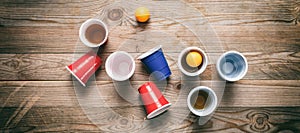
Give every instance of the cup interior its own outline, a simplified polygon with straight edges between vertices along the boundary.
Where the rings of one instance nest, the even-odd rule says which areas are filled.
[[[216,109],[217,103],[217,97],[214,91],[207,87],[201,86],[194,88],[190,93],[187,100],[188,106],[190,110],[193,113],[199,116],[206,116],[210,114]],[[200,93],[201,91],[206,93],[207,95],[206,102],[204,103],[204,107],[201,109],[195,107],[195,106],[199,101],[197,100],[199,95],[199,91]]]
[[[225,79],[229,81],[235,81],[240,79],[246,74],[247,70],[247,62],[245,58],[241,54],[233,52],[229,52],[231,53],[226,53],[225,55],[221,57],[217,65],[219,74]]]
[[[180,53],[178,61],[178,65],[180,69],[185,75],[192,76],[196,76],[202,73],[206,69],[208,62],[206,54],[205,55],[204,51],[197,47],[189,47],[185,49]],[[192,67],[187,64],[186,59],[187,55],[191,52],[195,52],[199,53],[202,57],[202,63],[197,67]]]
[[[106,24],[100,20],[96,19],[90,19],[86,21],[81,25],[79,32],[79,36],[81,41],[86,45],[90,47],[97,47],[105,43],[108,37],[108,30]]]
[[[106,65],[106,70],[109,76],[113,79],[119,81],[123,81],[128,79],[133,75],[135,68],[135,62],[131,55],[123,51],[119,51],[112,54],[107,58]]]

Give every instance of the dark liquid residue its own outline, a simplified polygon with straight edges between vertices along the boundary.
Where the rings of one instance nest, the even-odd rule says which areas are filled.
[[[198,93],[195,103],[193,107],[196,109],[203,109],[205,107],[205,103],[206,103],[208,97],[208,93],[204,91],[200,90]]]
[[[104,40],[105,36],[105,30],[101,25],[95,24],[91,24],[93,25],[90,25],[87,29],[85,33],[85,35],[88,41],[94,44],[98,44],[102,42]]]

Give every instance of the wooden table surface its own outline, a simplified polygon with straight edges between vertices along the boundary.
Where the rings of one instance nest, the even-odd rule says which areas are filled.
[[[294,0],[268,0],[250,1],[228,0],[195,0],[173,1],[114,1],[110,0],[86,1],[18,1],[2,0],[0,6],[0,126],[0,130],[7,132],[143,132],[149,131],[160,132],[300,132],[300,1]],[[101,100],[105,101],[105,105],[92,108],[94,115],[86,112],[74,90],[78,87],[78,84],[64,67],[89,50],[79,41],[78,30],[81,23],[90,18],[101,18],[109,24],[110,30],[109,42],[102,50],[100,54],[104,61],[113,52],[123,48],[135,57],[155,44],[163,43],[163,48],[166,52],[168,61],[173,74],[167,82],[164,93],[168,99],[175,104],[179,98],[179,93],[185,91],[183,87],[176,61],[180,49],[174,49],[179,42],[185,42],[187,46],[198,45],[197,37],[210,40],[207,44],[199,43],[209,49],[208,53],[221,54],[226,51],[235,50],[244,54],[248,60],[249,70],[246,76],[242,80],[232,83],[226,83],[224,94],[218,107],[212,117],[206,124],[201,126],[197,124],[198,117],[190,113],[186,115],[180,113],[173,118],[184,118],[180,121],[176,121],[165,115],[171,114],[172,110],[158,117],[167,118],[166,121],[145,119],[145,113],[142,105],[133,105],[120,96],[115,88],[116,84],[107,76],[104,66],[95,74],[94,81],[90,81],[89,85],[95,84],[102,93]],[[134,22],[133,11],[136,7],[144,5],[149,7],[154,14],[148,24],[138,25]],[[149,76],[137,59],[137,69],[130,81],[134,89],[149,80]],[[201,85],[215,79],[211,76],[214,72],[213,62],[201,76]],[[193,26],[209,25],[211,29],[203,30],[203,37],[191,32]],[[192,19],[204,19],[205,23],[188,26],[181,24]],[[158,17],[167,12],[174,16]],[[184,12],[186,16],[175,16]],[[156,4],[162,10],[156,11]],[[209,32],[213,29],[216,36]],[[221,43],[214,42],[216,37]],[[122,3],[117,6],[113,3]],[[172,3],[182,3],[178,5]],[[97,120],[92,118],[102,118]]]

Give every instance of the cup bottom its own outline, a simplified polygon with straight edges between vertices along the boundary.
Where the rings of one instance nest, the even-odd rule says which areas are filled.
[[[207,87],[203,86],[199,86],[191,90],[188,96],[187,101],[188,107],[190,111],[194,114],[198,116],[207,116],[213,113],[217,106],[217,97],[214,91],[211,89]],[[199,94],[203,95],[201,94],[204,94],[199,92],[200,91],[202,91],[207,93],[207,95],[205,103],[203,107],[204,108],[198,109],[195,107],[194,107],[197,101]]]
[[[222,67],[222,71],[223,71],[225,75],[228,75],[234,72],[236,68],[235,68],[233,63],[229,62],[225,62]]]
[[[162,71],[158,71],[156,71],[152,73],[157,80],[160,81],[167,79],[172,73],[169,71],[166,72],[167,71],[166,70],[164,71],[162,70]],[[166,73],[163,73],[161,72],[163,71],[164,72]],[[169,69],[167,68],[163,68],[165,69]]]
[[[233,51],[228,51],[230,52],[227,52],[220,57],[216,67],[220,76],[224,79],[228,81],[235,81],[239,80],[244,77],[248,69],[248,66],[246,58],[241,54],[237,52]]]

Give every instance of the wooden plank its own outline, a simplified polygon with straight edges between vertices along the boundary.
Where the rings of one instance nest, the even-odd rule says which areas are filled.
[[[199,9],[201,12],[208,14],[271,14],[271,13],[275,14],[277,13],[282,14],[286,14],[297,10],[289,10],[287,9],[292,9],[298,6],[299,6],[299,2],[296,0],[288,0],[284,1],[278,0],[268,1],[270,0],[252,1],[245,1],[225,0],[214,0],[210,1],[200,0],[184,0],[192,6]],[[213,7],[218,5],[218,8]],[[200,10],[203,9],[204,8],[205,10]]]
[[[232,0],[226,1],[191,1],[187,0],[196,8],[202,12],[211,21],[215,24],[246,24],[255,25],[259,22],[268,23],[280,23],[289,25],[290,24],[297,24],[297,17],[297,12],[299,12],[296,7],[299,7],[299,3],[295,0],[279,1],[281,0],[269,1],[265,0],[253,2],[254,1],[230,1]],[[241,20],[239,22],[231,20]],[[225,18],[226,15],[231,17]],[[215,8],[216,5],[219,8]],[[269,15],[273,13],[275,15]]]
[[[18,18],[26,22],[26,20],[45,20],[54,19],[52,21],[59,23],[74,23],[92,16],[96,14],[99,10],[112,1],[95,1],[83,2],[79,1],[73,2],[66,2],[57,1],[53,2],[43,2],[39,3],[25,2],[1,2],[1,5],[3,5],[1,15],[8,19]],[[286,19],[286,21],[291,20],[297,11],[295,7],[299,6],[296,0],[280,1],[281,0],[271,1],[266,0],[258,1],[242,1],[244,2],[232,0],[225,1],[221,0],[215,1],[189,0],[183,1],[196,8],[200,11],[207,16],[225,16],[221,18],[229,22],[233,22],[234,18],[240,18],[247,17],[247,15],[256,15],[251,17],[250,21],[254,19],[266,20],[267,19]],[[55,8],[55,10],[43,11],[46,9],[52,9]],[[32,16],[31,13],[35,13],[37,15]],[[231,17],[227,17],[224,15],[232,15]],[[275,16],[268,14],[276,14]]]
[[[71,80],[71,75],[65,68],[65,66],[70,64],[84,54],[1,54],[0,61],[0,80]],[[265,79],[272,80],[276,79],[291,80],[295,80],[300,79],[300,69],[298,65],[300,63],[299,52],[286,52],[281,52],[268,54],[256,52],[250,53],[244,53],[248,61],[249,67],[247,74],[243,79]],[[171,77],[172,80],[179,80],[182,75],[177,65],[177,60],[179,53],[165,53],[173,74]],[[140,61],[136,60],[136,68],[135,73],[131,80],[139,80],[143,81],[149,79],[149,75]],[[211,79],[215,80],[212,75],[216,75],[216,70],[214,65],[209,65],[206,71],[199,76],[203,78],[201,79],[207,80]],[[104,65],[100,69],[96,74],[96,78],[93,78],[99,81],[109,81],[111,80],[106,73]],[[100,54],[103,60],[103,65],[105,64],[106,58],[110,55],[105,53],[106,54]],[[130,53],[136,59],[141,53]],[[217,59],[219,54],[207,53]],[[164,51],[168,51],[168,49],[164,47]],[[211,59],[210,62],[213,63]]]
[[[65,23],[76,23],[81,22],[91,16],[95,15],[95,9],[100,9],[109,3],[109,0],[105,0],[101,1],[75,1],[71,2],[61,1],[45,2],[47,1],[38,2],[22,1],[24,2],[12,1],[1,1],[1,11],[0,15],[2,19],[7,19],[9,23],[3,23],[6,25],[27,25],[33,22],[36,24],[47,25],[47,23],[51,25],[59,25]]]
[[[7,108],[0,108],[1,112],[0,119],[1,117],[0,125],[0,129],[5,132],[41,132],[54,131],[58,132],[67,131],[90,131],[88,132],[95,131],[99,132],[99,128],[95,125],[90,122],[84,113],[79,107],[74,106],[66,108],[56,107],[33,107],[25,113],[27,114],[20,115],[18,112],[21,110],[17,107]],[[15,119],[15,116],[23,118],[18,120]]]
[[[195,123],[193,123],[193,129],[187,130],[175,130],[181,132],[187,131],[188,132],[299,132],[299,115],[295,112],[299,112],[299,108],[249,108],[251,109],[243,108],[219,108],[212,118],[207,124],[203,126],[199,126]],[[290,115],[284,115],[288,113]]]
[[[174,132],[298,132],[300,125],[300,111],[298,107],[266,108],[218,108],[210,120],[205,125],[201,126],[197,124],[198,119],[195,115],[191,114],[186,117],[181,122],[175,121],[166,122],[157,118],[163,117],[166,113],[153,120],[144,120],[136,119],[136,116],[124,116],[123,114],[128,112],[128,110],[137,111],[139,107],[131,108],[124,108],[114,109],[115,112],[105,112],[100,108],[94,108],[94,110],[98,110],[98,115],[105,116],[110,116],[111,113],[120,113],[121,117],[109,117],[109,120],[104,119],[103,121],[110,121],[105,124],[97,126],[91,121],[87,117],[79,107],[33,107],[24,115],[20,121],[15,121],[14,119],[10,122],[6,121],[11,118],[13,113],[18,112],[18,108],[0,108],[3,110],[0,115],[2,120],[1,119],[0,129],[5,132],[81,132],[115,132],[122,131],[131,132],[148,131],[152,129],[157,129],[154,131],[167,132],[165,131]],[[177,127],[171,126],[164,128],[164,124],[171,125],[177,125]],[[7,122],[12,124],[5,125]],[[161,124],[159,126],[155,123]]]
[[[107,81],[98,81],[89,83],[90,87],[86,88],[80,87],[80,83],[69,81],[0,81],[0,92],[1,107],[18,107],[23,103],[31,102],[30,107],[50,107],[48,106],[63,107],[78,106],[78,102],[75,94],[75,90],[84,92],[77,92],[78,96],[91,91],[93,86],[94,86],[97,91],[96,97],[101,99],[91,99],[95,104],[97,106],[122,107],[133,107],[141,104],[139,102],[137,88],[146,81],[131,81],[131,83],[114,83]],[[194,87],[199,85],[203,85],[212,87],[220,97],[224,93],[223,98],[221,99],[220,107],[271,107],[300,106],[300,100],[299,96],[300,92],[299,87],[299,80],[244,80],[234,83],[227,83],[225,89],[220,87],[216,87],[216,84],[209,81],[193,81],[185,81],[169,82],[167,85],[162,82],[159,84],[167,99],[171,102],[181,107],[186,105],[186,98],[189,91]],[[84,96],[83,100],[87,98]],[[124,90],[127,90],[125,94]]]
[[[295,29],[295,24],[298,20],[299,14],[299,5],[294,1],[264,1],[250,2],[228,1],[187,1],[194,7],[203,12],[210,22],[223,43],[226,50],[234,49],[242,52],[293,51],[299,51],[299,30]],[[0,33],[1,48],[0,53],[71,53],[75,51],[83,52],[88,49],[79,43],[78,37],[78,29],[80,25],[84,20],[93,16],[106,15],[99,13],[101,9],[106,10],[106,8],[101,8],[108,3],[104,2],[86,2],[68,3],[62,2],[45,4],[41,4],[4,2],[2,7]],[[124,30],[120,29],[111,32],[111,43],[116,44],[107,48],[108,51],[115,51],[119,45],[126,39],[113,35],[118,33],[127,34],[123,32],[131,33],[128,31],[135,32],[141,27],[129,26],[133,23],[129,16],[124,16],[123,20],[127,23],[122,23],[123,27],[128,27]],[[161,26],[169,21],[162,18],[153,18],[150,24],[145,28],[154,27]],[[161,28],[160,30],[166,33],[173,32],[174,28],[169,29]],[[179,20],[184,20],[187,18],[179,18]],[[133,7],[125,7],[129,10]],[[76,44],[80,46],[76,50]],[[42,10],[51,9],[47,12]],[[188,38],[192,41],[194,37]],[[172,7],[176,9],[181,7]],[[273,50],[264,50],[271,48]],[[30,15],[34,12],[34,16]],[[208,36],[200,36],[205,38]],[[119,38],[114,40],[114,37]],[[218,4],[220,2],[225,4]],[[163,36],[161,38],[168,38]],[[51,10],[55,7],[55,10]]]
[[[126,83],[119,84],[122,88],[116,89],[113,83],[102,68],[96,75],[97,82],[88,82],[89,86],[96,84],[103,100],[106,104],[97,108],[91,108],[90,118],[104,118],[95,120],[89,118],[80,106],[73,88],[79,85],[77,81],[73,82],[70,75],[63,67],[73,62],[73,56],[77,57],[90,49],[80,43],[78,39],[78,28],[83,21],[92,17],[106,17],[101,9],[114,1],[25,1],[0,1],[0,102],[0,130],[4,132],[122,132],[145,132],[149,131],[166,132],[300,132],[299,100],[299,82],[300,76],[299,60],[300,42],[299,38],[300,6],[297,0],[252,1],[218,0],[207,1],[203,0],[184,0],[189,5],[194,7],[206,17],[222,42],[221,48],[212,34],[204,34],[199,37],[209,40],[212,45],[206,46],[210,54],[219,54],[224,51],[231,50],[236,50],[244,53],[249,61],[249,71],[244,79],[234,83],[227,83],[223,98],[220,107],[209,122],[203,126],[197,125],[197,118],[192,114],[185,116],[183,107],[174,105],[185,105],[185,97],[179,92],[187,92],[192,86],[200,84],[210,86],[213,70],[209,68],[200,76],[202,82],[196,82],[192,79],[181,80],[181,75],[176,66],[176,55],[181,50],[171,49],[165,53],[171,54],[167,57],[173,72],[168,85],[164,91],[165,96],[173,103],[172,108],[159,118],[167,118],[161,121],[145,120],[145,113],[142,106],[130,103],[120,92]],[[178,23],[158,17],[152,17],[151,23],[144,27],[135,27],[131,18],[134,7],[138,5],[136,0],[131,5],[124,8],[127,16],[117,22],[108,21],[112,24],[123,25],[111,30],[109,45],[105,47],[102,55],[104,59],[111,53],[117,50],[125,42],[133,46],[124,48],[136,57],[139,50],[145,50],[161,42],[166,42],[165,47],[171,47],[182,42],[188,45],[198,45],[203,46],[196,36],[187,28]],[[148,75],[141,64],[137,61],[137,70],[131,81],[135,89],[149,79]],[[195,18],[195,15],[187,10],[181,10],[183,6],[174,6],[170,3],[162,13],[168,9],[178,10],[188,13],[187,16],[178,18],[178,22],[188,21]],[[142,42],[149,42],[154,44],[137,48],[131,48]],[[159,33],[154,41],[146,40],[153,38],[153,33]],[[178,111],[175,117],[171,117],[174,110]],[[95,122],[104,122],[98,127]],[[152,34],[146,34],[142,31],[148,31]],[[161,128],[164,124],[169,128]],[[151,3],[147,3],[151,9]]]
[[[21,27],[0,27],[1,42],[0,45],[0,53],[42,53],[68,53],[79,52],[83,53],[90,50],[81,43],[78,37],[78,27],[72,26],[68,26],[57,26]],[[220,49],[229,50],[236,50],[242,52],[262,52],[266,53],[284,51],[300,51],[298,37],[300,33],[294,26],[270,25],[254,26],[214,26],[215,31],[221,40]],[[130,38],[131,33],[120,32],[122,33],[121,39],[117,33],[121,30],[131,30],[124,27],[120,27],[112,32],[111,31],[109,43],[103,52],[110,52],[115,51],[124,43],[130,41],[130,39],[122,38],[125,37]],[[167,36],[164,34],[156,40],[163,40],[167,41],[166,37],[173,37],[175,41],[167,42],[174,44],[180,44],[180,39],[185,38],[189,44],[199,46],[199,42],[196,36],[192,34],[189,36],[180,35],[177,37],[171,36]],[[172,29],[170,30],[163,30],[163,33],[176,32]],[[136,40],[135,44],[143,43],[143,40]],[[209,35],[204,37],[209,39]],[[181,30],[185,31],[188,29],[183,29]],[[213,38],[209,40],[213,40]]]

